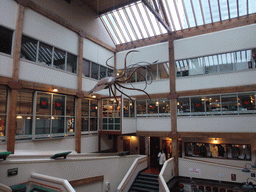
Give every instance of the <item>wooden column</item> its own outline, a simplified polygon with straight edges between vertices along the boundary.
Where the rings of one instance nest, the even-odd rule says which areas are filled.
[[[79,43],[78,64],[78,79],[77,77],[78,83],[78,88],[76,103],[76,132],[76,149],[77,153],[81,153],[81,108],[83,95],[82,90],[82,73],[83,55],[83,39],[82,32],[79,37]]]
[[[174,165],[175,163],[174,174],[176,176],[178,176],[178,142],[177,123],[177,102],[176,83],[176,71],[174,53],[174,44],[173,46],[174,40],[172,33],[170,36],[169,45],[169,71],[170,89],[170,93],[169,97],[170,101],[171,121],[171,127],[172,147],[172,154],[174,158]]]
[[[20,60],[21,44],[23,27],[24,15],[24,6],[20,5],[18,5],[18,14],[16,22],[16,27],[14,41],[13,62],[12,81],[7,82],[10,89],[10,104],[8,113],[8,117],[7,144],[7,151],[12,151],[10,152],[14,153],[15,147],[15,138],[17,125],[16,120],[16,107],[17,103],[18,91],[22,86],[19,82]]]

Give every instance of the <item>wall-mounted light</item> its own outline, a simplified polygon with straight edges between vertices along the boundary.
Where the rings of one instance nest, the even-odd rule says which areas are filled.
[[[15,118],[19,119],[22,119],[22,116],[19,115]]]
[[[93,95],[92,98],[96,98],[96,95]]]
[[[249,191],[247,192],[251,191],[254,191],[254,189],[253,185],[249,184],[248,181],[250,179],[256,181],[256,180],[251,178],[247,178],[246,182],[247,183],[243,185],[242,188],[245,192]]]
[[[252,169],[253,168],[256,168],[256,165],[253,165],[249,163],[246,163],[244,169],[243,167],[242,172],[251,172],[250,169],[248,169],[247,165],[250,165]]]
[[[213,142],[214,143],[218,143],[218,141],[216,137]]]

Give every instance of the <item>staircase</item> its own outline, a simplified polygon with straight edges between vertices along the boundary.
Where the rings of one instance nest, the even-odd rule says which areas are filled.
[[[129,192],[159,192],[158,175],[151,174],[145,173],[139,173],[137,176],[130,189]]]

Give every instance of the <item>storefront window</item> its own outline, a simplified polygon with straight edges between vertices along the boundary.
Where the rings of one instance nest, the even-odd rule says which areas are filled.
[[[177,114],[180,115],[190,115],[190,98],[178,98],[177,101]]]
[[[217,115],[219,114],[220,116],[222,109],[220,97],[220,95],[214,95],[212,96],[206,96],[205,99],[206,103],[205,101],[206,105],[206,114],[209,115]]]
[[[159,102],[156,100],[147,100],[147,105],[148,113],[149,115],[154,114],[158,114],[158,110]]]
[[[255,105],[255,93],[246,93],[242,94],[238,94],[238,102],[239,110],[239,114],[246,114],[255,113],[256,108]]]
[[[228,114],[236,114],[238,113],[237,108],[237,95],[235,94],[231,94],[229,95],[221,95],[222,109],[222,113],[223,115]]]
[[[197,157],[212,158],[228,159],[239,160],[251,160],[251,146],[247,144],[238,144],[240,145],[234,144],[220,144],[202,143],[186,142],[185,145],[185,156]]]
[[[167,115],[168,117],[170,114],[170,102],[169,100],[159,99],[157,104],[159,105],[159,115],[163,116]]]
[[[77,56],[73,55],[74,54],[67,53],[67,71],[74,73],[78,72],[77,71]]]
[[[137,116],[144,116],[141,114],[146,114],[146,100],[138,100],[137,103]]]
[[[82,100],[82,111],[81,115],[82,115],[81,123],[82,129],[81,127],[82,132],[95,131],[99,130],[98,129],[98,101],[96,100],[90,100],[85,98],[83,99]]]
[[[18,139],[20,139],[31,138],[32,132],[32,123],[33,111],[32,113],[33,105],[33,92],[29,91],[21,90],[18,92],[17,103],[16,111],[17,117],[16,115],[17,120],[17,124],[16,135]]]
[[[204,104],[205,99],[202,95],[202,97],[191,97],[191,109],[192,115],[205,115],[205,104]]]
[[[5,136],[6,126],[6,119],[7,111],[6,113],[7,97],[7,89],[3,88],[5,87],[0,87],[0,139],[4,137]]]

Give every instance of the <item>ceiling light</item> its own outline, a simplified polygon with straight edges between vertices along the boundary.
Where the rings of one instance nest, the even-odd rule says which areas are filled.
[[[58,89],[54,88],[53,91],[54,92],[58,92]]]

